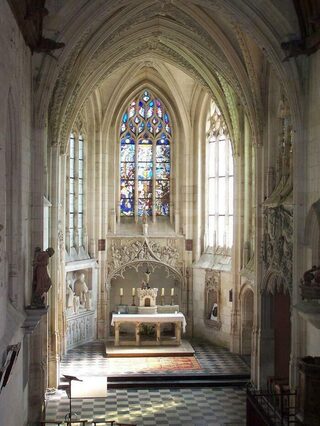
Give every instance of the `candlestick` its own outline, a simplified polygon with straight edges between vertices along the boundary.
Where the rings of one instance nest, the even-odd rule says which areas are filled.
[[[164,288],[162,288],[161,291],[161,296],[164,296]]]
[[[171,288],[171,296],[174,296],[174,288]]]
[[[135,288],[132,288],[132,296],[135,296],[136,290]]]
[[[123,288],[120,288],[120,296],[123,296]]]

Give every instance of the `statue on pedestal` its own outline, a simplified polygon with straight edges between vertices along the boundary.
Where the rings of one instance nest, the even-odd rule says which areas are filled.
[[[32,297],[31,308],[45,308],[44,299],[44,294],[48,292],[52,284],[51,278],[48,273],[47,267],[49,262],[49,258],[53,256],[54,252],[54,249],[50,247],[43,252],[38,246],[35,250],[33,265],[33,272],[32,293]]]

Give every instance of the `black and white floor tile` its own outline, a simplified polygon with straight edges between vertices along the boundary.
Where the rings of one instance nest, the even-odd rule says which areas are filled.
[[[108,392],[107,398],[77,399],[73,401],[72,408],[73,412],[77,413],[79,419],[85,419],[89,421],[101,419],[111,420],[141,426],[218,426],[223,425],[236,426],[245,425],[245,390],[237,388],[226,388],[154,389],[144,389],[112,390]],[[47,405],[46,420],[63,420],[69,409],[69,400],[61,394],[50,397]]]
[[[230,353],[227,349],[206,343],[191,343],[195,350],[195,355],[202,368],[201,370],[193,370],[192,375],[211,374],[248,374],[250,370],[247,364],[239,355]],[[69,351],[61,363],[61,373],[70,375],[77,374],[80,376],[99,376],[103,375],[108,376],[108,367],[109,359],[104,356],[104,344],[100,342],[95,342],[83,345]],[[175,375],[182,372],[172,370],[165,373],[167,375]],[[155,373],[145,372],[139,372],[139,374],[151,375]],[[187,373],[187,370],[182,373]]]
[[[103,419],[144,426],[217,426],[221,425],[238,426],[245,424],[245,389],[229,387],[225,388],[172,388],[150,389],[108,389],[106,398],[97,398],[73,399],[72,410],[77,413],[81,419],[93,420]],[[104,355],[104,344],[100,342],[92,342],[69,351],[62,361],[61,368],[61,374],[68,374],[83,377],[97,377],[108,376],[108,359]],[[231,353],[225,349],[207,343],[193,342],[196,357],[203,369],[191,371],[193,375],[204,374],[249,374],[249,368],[246,362],[239,356]],[[58,391],[53,395],[48,397],[46,407],[46,420],[63,420],[69,409],[69,401],[64,391]],[[189,371],[169,371],[165,374],[185,374]]]

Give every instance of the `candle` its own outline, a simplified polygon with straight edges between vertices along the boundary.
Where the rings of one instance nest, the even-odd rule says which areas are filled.
[[[123,296],[123,288],[120,288],[120,296]]]
[[[171,291],[171,296],[174,296],[174,288],[172,288]]]
[[[132,289],[132,296],[135,296],[135,290],[137,289],[133,288]]]
[[[161,296],[164,296],[164,288],[162,288],[161,291]]]

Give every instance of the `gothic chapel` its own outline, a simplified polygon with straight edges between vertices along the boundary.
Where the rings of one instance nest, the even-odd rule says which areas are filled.
[[[82,424],[125,425],[320,425],[320,0],[0,0],[0,335],[0,426]]]

